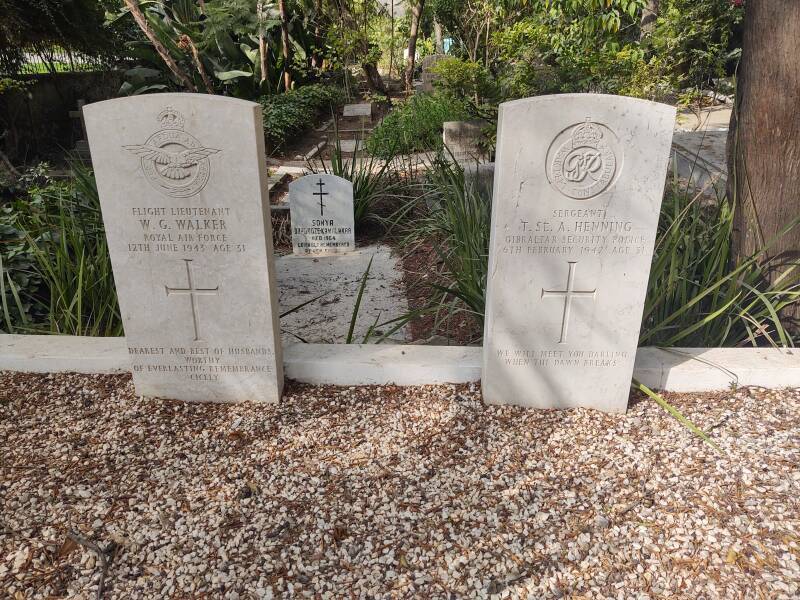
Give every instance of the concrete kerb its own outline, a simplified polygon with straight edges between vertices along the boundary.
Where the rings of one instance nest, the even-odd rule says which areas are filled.
[[[315,384],[354,385],[391,384],[400,385],[417,385],[472,382],[480,379],[481,348],[472,346],[297,344],[284,346],[285,376],[298,381]],[[687,348],[665,349],[646,347],[637,350],[634,377],[652,389],[680,392],[696,392],[720,390],[740,386],[758,386],[768,388],[800,387],[800,352],[793,349],[751,348]],[[0,371],[40,372],[123,373],[130,370],[125,338],[105,338],[66,336],[35,336],[0,334]]]

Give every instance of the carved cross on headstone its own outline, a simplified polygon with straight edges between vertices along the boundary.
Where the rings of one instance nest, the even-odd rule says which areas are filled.
[[[541,298],[554,298],[552,297],[564,298],[564,302],[560,338],[558,343],[566,343],[568,326],[571,310],[571,305],[573,298],[581,299],[590,299],[594,300],[596,295],[596,289],[592,290],[573,290],[577,261],[568,261],[569,268],[567,282],[565,290],[548,290],[542,289]]]
[[[189,295],[190,299],[193,319],[194,331],[194,341],[202,341],[200,334],[199,315],[196,298],[199,295],[219,295],[219,286],[212,288],[195,288],[192,276],[192,259],[183,259],[185,263],[187,272],[188,284],[188,288],[171,288],[165,285],[167,295]]]
[[[311,194],[319,197],[320,216],[324,216],[324,207],[326,206],[323,202],[323,197],[328,195],[328,193],[322,191],[323,187],[325,184],[320,177],[317,184],[319,187],[319,191]]]

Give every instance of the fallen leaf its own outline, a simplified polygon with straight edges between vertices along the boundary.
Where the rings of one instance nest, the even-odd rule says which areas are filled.
[[[57,556],[60,558],[68,556],[73,551],[78,548],[78,544],[70,538],[65,538],[64,541],[58,551]]]

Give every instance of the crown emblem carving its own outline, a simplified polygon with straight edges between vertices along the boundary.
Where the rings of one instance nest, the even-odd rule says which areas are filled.
[[[190,197],[201,191],[208,181],[211,169],[209,157],[219,153],[219,149],[206,147],[192,135],[184,130],[185,122],[184,116],[172,106],[166,106],[156,117],[161,129],[155,132],[142,144],[123,145],[123,149],[140,158],[141,170],[149,182],[159,191],[171,197],[182,198]]]
[[[574,146],[585,146],[596,147],[602,138],[603,134],[599,127],[598,127],[587,118],[586,121],[574,128],[572,135]]]
[[[157,119],[163,130],[164,129],[171,129],[182,130],[184,127],[185,121],[183,116],[178,111],[167,105],[158,115]]]

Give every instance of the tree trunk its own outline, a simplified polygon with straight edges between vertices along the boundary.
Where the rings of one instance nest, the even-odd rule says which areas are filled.
[[[156,51],[169,69],[188,91],[193,92],[197,92],[194,84],[185,72],[180,68],[167,49],[158,39],[150,27],[145,16],[139,6],[137,0],[124,0],[125,4],[128,8],[136,23],[151,43]]]
[[[659,5],[661,0],[648,0],[642,10],[642,15],[640,25],[640,41],[648,35],[652,34],[655,27],[657,18],[659,13]]]
[[[388,96],[387,89],[375,63],[362,63],[362,68],[365,74],[367,80],[367,84],[371,91]]]
[[[259,55],[260,77],[260,82],[262,83],[267,80],[268,75],[267,56],[267,45],[264,24],[267,17],[265,2],[264,0],[258,0],[256,7],[256,16],[259,26],[258,35]]]
[[[314,9],[314,19],[315,23],[314,30],[314,49],[312,53],[311,62],[312,68],[321,69],[322,67],[322,59],[319,54],[319,49],[323,42],[323,38],[321,26],[322,12],[322,0],[315,0]]]
[[[405,74],[405,80],[406,90],[410,91],[412,86],[415,63],[416,45],[422,13],[423,13],[425,0],[418,0],[417,3],[411,6],[412,17],[411,22],[408,45],[408,57]]]
[[[394,0],[390,0],[390,25],[391,29],[390,38],[389,76],[390,80],[392,78],[394,63],[395,39],[395,25],[394,4]]]
[[[434,19],[435,50],[437,54],[444,54],[443,40],[443,36],[442,27],[438,20]]]
[[[734,243],[734,257],[746,257],[758,252],[794,219],[800,215],[800,126],[800,71],[797,67],[797,58],[800,54],[800,4],[795,0],[748,0],[743,25],[743,53],[739,69],[736,103],[728,138],[729,196],[735,202]],[[800,259],[800,227],[795,227],[763,252],[762,261],[771,260],[768,275],[772,281],[791,263]],[[800,311],[796,305],[788,316],[798,318]]]
[[[291,89],[292,81],[289,60],[289,43],[288,18],[285,0],[278,0],[281,25],[282,54],[284,61],[284,86],[287,91]]]

